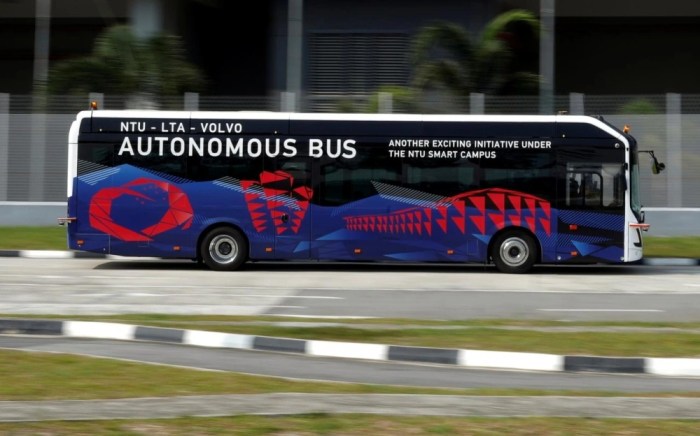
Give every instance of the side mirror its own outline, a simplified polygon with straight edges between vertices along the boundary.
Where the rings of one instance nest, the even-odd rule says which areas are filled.
[[[652,158],[651,169],[653,174],[658,174],[665,169],[665,164],[661,162],[659,162],[657,158],[655,156],[653,151],[651,150],[641,150],[638,152],[643,153],[648,153],[651,157]]]
[[[652,162],[652,167],[651,169],[653,174],[658,174],[665,169],[665,164],[660,162],[655,158],[654,158]]]

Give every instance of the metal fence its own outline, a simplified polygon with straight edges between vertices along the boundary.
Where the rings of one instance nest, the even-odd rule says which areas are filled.
[[[310,112],[373,111],[390,112],[519,114],[534,114],[539,112],[539,101],[535,96],[498,97],[475,94],[463,99],[449,98],[443,95],[422,95],[419,99],[385,95],[312,95],[296,100],[293,95],[283,93],[278,97],[202,96],[193,93],[175,97],[158,97],[140,98],[94,94],[86,96],[54,96],[50,98],[35,98],[30,95],[0,94],[0,202],[61,202],[66,200],[67,137],[69,128],[77,112],[87,109],[91,100],[97,100],[103,109],[142,108],[176,110],[263,110],[267,111],[296,110]],[[647,168],[642,175],[642,200],[646,207],[671,207],[700,208],[700,95],[645,95],[590,96],[579,93],[555,97],[555,110],[578,114],[598,114],[617,126],[630,125],[642,149],[653,149],[668,168],[663,173],[653,176]]]

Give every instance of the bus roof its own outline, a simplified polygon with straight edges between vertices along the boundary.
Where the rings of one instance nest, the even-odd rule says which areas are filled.
[[[299,126],[308,125],[309,122],[364,123],[372,124],[376,122],[399,123],[413,123],[425,125],[437,124],[435,131],[451,130],[448,125],[456,126],[460,124],[483,124],[487,125],[504,123],[522,127],[529,124],[533,129],[525,129],[525,134],[531,133],[535,136],[555,136],[554,128],[547,134],[550,129],[544,125],[570,126],[566,130],[572,133],[567,136],[582,137],[591,137],[591,133],[585,134],[577,134],[572,132],[583,132],[583,130],[575,129],[574,125],[587,125],[593,127],[589,132],[599,132],[593,137],[613,137],[627,144],[630,142],[623,132],[605,121],[600,117],[580,115],[480,115],[458,114],[369,114],[347,113],[310,113],[255,111],[168,111],[146,110],[96,110],[80,112],[77,117],[78,122],[84,118],[122,120],[154,120],[193,121],[197,120],[246,121],[267,121],[276,122],[280,125],[288,123]],[[303,128],[299,131],[290,133],[307,134],[310,128]],[[371,131],[376,132],[379,126],[372,126]],[[425,134],[430,134],[435,132],[426,131]]]

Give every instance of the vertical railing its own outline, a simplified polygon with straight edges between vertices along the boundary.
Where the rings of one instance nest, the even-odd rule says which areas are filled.
[[[30,115],[29,174],[30,177],[29,184],[28,200],[34,202],[44,201],[45,168],[46,160],[46,140],[47,114],[43,111],[39,113],[35,112]],[[35,97],[35,106],[44,106],[38,102],[43,99],[39,97]]]
[[[0,201],[7,201],[9,196],[8,192],[9,149],[10,103],[10,95],[6,93],[0,93]]]
[[[700,180],[693,169],[693,160],[697,159],[696,132],[700,123],[700,97],[675,94],[647,96],[595,96],[572,93],[567,96],[558,96],[557,107],[575,115],[593,113],[601,114],[615,125],[632,124],[632,133],[638,140],[642,149],[653,149],[668,168],[662,174],[652,177],[648,170],[642,175],[647,197],[645,205],[657,207],[699,207]],[[60,173],[64,157],[56,151],[65,148],[70,121],[76,110],[88,109],[87,101],[97,101],[99,109],[121,109],[123,97],[91,93],[85,98],[48,98],[44,101],[21,95],[0,94],[0,201],[22,201],[43,202],[64,200],[55,187],[65,183],[65,175]],[[239,97],[204,96],[194,93],[188,93],[168,101],[167,107],[191,111],[200,110],[277,110],[289,112],[299,111],[299,96],[283,91],[276,99]],[[474,92],[464,102],[449,98],[443,102],[433,99],[426,109],[435,108],[437,112],[444,113],[447,107],[474,114],[517,113],[537,113],[537,96],[503,98]],[[405,111],[406,104],[389,93],[382,93],[376,100],[375,110],[384,113]],[[648,100],[654,110],[650,113],[636,114],[624,112],[628,101]],[[357,108],[370,107],[366,103],[371,96],[332,96],[324,110],[332,107],[332,102],[344,97],[352,100]],[[417,100],[413,107],[419,108],[422,102]],[[683,109],[693,115],[682,115]]]

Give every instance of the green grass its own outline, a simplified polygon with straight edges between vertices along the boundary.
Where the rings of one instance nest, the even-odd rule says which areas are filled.
[[[435,389],[325,382],[307,382],[223,372],[205,371],[50,353],[0,350],[0,374],[12,374],[12,383],[0,383],[0,401],[41,400],[79,400],[219,394],[251,394],[276,392],[353,394],[390,393],[400,394],[530,396],[553,395],[563,396],[698,397],[699,392],[626,394],[594,391],[551,391],[518,389]],[[405,434],[429,435],[494,434],[621,434],[661,434],[688,435],[700,433],[700,421],[695,420],[546,418],[471,418],[432,416],[398,416],[355,414],[343,415],[313,414],[292,416],[252,416],[248,415],[214,418],[181,417],[177,419],[31,422],[25,423],[0,423],[0,434],[32,435],[37,434],[66,435],[121,434],[165,434],[169,435],[218,434],[263,435],[272,434],[386,435]]]
[[[248,436],[271,435],[316,435],[375,436],[415,435],[419,436],[504,435],[617,435],[622,436],[633,435],[646,436],[671,435],[678,436],[700,434],[700,424],[697,420],[615,419],[566,418],[468,418],[440,416],[409,417],[351,414],[339,415],[315,414],[295,416],[242,416],[218,418],[196,418],[190,417],[167,420],[128,420],[60,422],[14,423],[0,424],[0,434],[27,435],[43,434],[55,436],[128,435],[244,435]]]
[[[26,249],[49,250],[66,250],[66,228],[57,225],[50,227],[0,227],[0,249],[11,249],[15,250]],[[646,236],[645,240],[645,257],[667,257],[700,258],[700,236],[674,237],[660,237]]]
[[[0,383],[0,401],[58,400],[63,399],[78,400],[230,394],[256,394],[282,392],[356,394],[400,394],[467,395],[522,395],[531,396],[554,395],[581,396],[672,396],[699,397],[699,392],[663,392],[639,394],[622,394],[610,391],[564,391],[537,389],[518,389],[496,388],[461,389],[431,388],[290,380],[281,378],[251,375],[219,371],[204,371],[166,366],[62,354],[5,350],[0,350],[0,374],[12,374],[12,383]]]
[[[19,250],[24,249],[47,250],[63,250],[67,249],[66,227],[56,225],[51,227],[33,227],[27,226],[5,227],[0,227],[0,249],[4,249]]]
[[[645,244],[644,249],[645,256],[650,257],[665,257],[688,258],[700,258],[700,237],[696,236],[689,236],[685,237],[647,237],[643,240]]]

